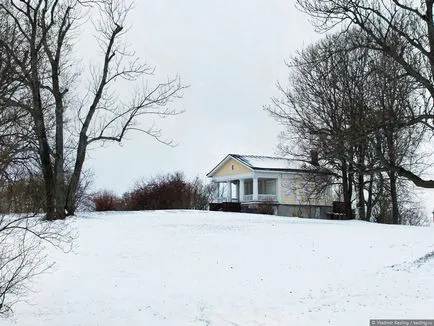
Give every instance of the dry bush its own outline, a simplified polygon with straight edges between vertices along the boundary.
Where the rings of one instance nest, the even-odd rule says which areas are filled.
[[[188,181],[180,171],[175,173],[164,175],[137,183],[131,191],[126,193],[120,198],[110,191],[106,190],[101,191],[94,194],[89,197],[96,211],[125,210],[150,210],[173,209],[189,209],[204,210],[208,209],[213,193],[213,188],[211,184],[206,184],[197,177],[192,181]]]
[[[191,182],[185,179],[185,176],[180,172],[154,178],[148,181],[144,181],[136,185],[131,192],[124,194],[123,199],[123,207],[128,210],[147,210],[170,209],[194,209],[203,210],[207,209],[213,192],[211,184],[204,184],[198,177]]]
[[[264,201],[264,202],[257,204],[253,207],[252,212],[253,213],[257,214],[274,215],[275,213],[275,205],[273,201]]]
[[[45,191],[45,187],[43,179],[40,173],[34,173],[32,174],[21,170],[16,173],[13,178],[9,176],[9,178],[1,180],[0,185],[0,213],[27,213],[31,214],[36,213],[42,213],[46,211]],[[89,188],[93,180],[93,174],[88,170],[84,171],[77,190],[75,206],[84,208],[87,204],[88,197],[87,193]],[[67,172],[68,178],[71,172]]]
[[[32,176],[15,180],[9,180],[6,182],[2,182],[2,186],[0,190],[0,213],[28,213],[43,212],[45,208],[44,187],[42,179],[38,176]]]
[[[124,195],[125,207],[130,210],[147,210],[170,209],[189,209],[191,206],[193,195],[193,186],[185,180],[184,175],[179,173],[164,175],[138,185],[128,194]]]
[[[112,211],[121,210],[122,205],[122,201],[116,194],[112,192],[107,190],[103,190],[103,191],[98,192],[90,196],[90,199],[93,203],[96,211]]]

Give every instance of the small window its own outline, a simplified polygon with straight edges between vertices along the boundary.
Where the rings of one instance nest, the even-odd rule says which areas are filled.
[[[231,166],[232,170],[234,170],[234,165]]]

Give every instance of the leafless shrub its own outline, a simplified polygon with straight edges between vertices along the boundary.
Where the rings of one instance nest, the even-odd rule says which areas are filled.
[[[430,224],[430,217],[425,212],[424,206],[421,201],[419,197],[415,194],[414,187],[411,183],[405,181],[400,183],[399,194],[400,216],[401,224],[407,225],[422,226],[426,226]]]
[[[206,210],[209,208],[209,204],[212,200],[215,193],[215,186],[211,183],[205,183],[197,176],[191,183],[193,188],[192,205],[191,209],[202,210]]]
[[[257,214],[274,215],[275,213],[275,203],[272,201],[264,201],[264,202],[257,204],[253,207],[252,212],[253,213]]]
[[[106,190],[96,193],[90,197],[95,207],[95,211],[120,210],[146,210],[169,209],[189,209],[206,210],[213,195],[213,188],[211,184],[205,184],[201,179],[197,178],[189,182],[181,172],[164,175],[137,183],[133,190],[126,193],[120,198],[110,191]]]
[[[14,180],[9,180],[3,183],[2,187],[0,189],[0,213],[26,213],[43,212],[45,207],[44,188],[42,177],[37,176],[30,176]]]
[[[424,212],[421,205],[417,205],[419,204],[415,202],[413,206],[405,206],[401,211],[401,223],[405,225],[423,226],[427,226],[430,222],[429,218]]]
[[[99,192],[98,192],[90,196],[90,198],[94,205],[96,211],[114,211],[118,210],[122,207],[121,198],[118,197],[115,193],[108,190],[104,190]]]
[[[173,174],[169,174],[165,176],[161,176],[138,184],[132,192],[124,196],[126,203],[126,208],[130,210],[145,210],[168,209],[188,209],[192,207],[193,189],[193,185],[186,181],[184,175],[179,172]]]

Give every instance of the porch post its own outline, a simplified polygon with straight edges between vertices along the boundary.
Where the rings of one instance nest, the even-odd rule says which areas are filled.
[[[230,181],[228,181],[226,182],[227,186],[227,202],[232,202],[232,182]]]
[[[255,176],[253,179],[253,201],[258,201],[258,177]]]
[[[235,183],[235,197],[238,202],[239,200],[239,183]]]
[[[239,182],[239,200],[240,202],[244,202],[244,179],[240,179]]]
[[[281,175],[279,175],[276,181],[276,198],[279,203],[281,202]]]
[[[219,186],[219,182],[215,181],[212,181],[213,193],[213,202],[218,202],[220,195]]]

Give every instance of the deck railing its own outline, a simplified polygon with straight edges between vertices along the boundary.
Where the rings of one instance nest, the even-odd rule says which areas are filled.
[[[258,201],[277,201],[277,197],[276,195],[266,194],[258,194]],[[254,201],[252,193],[251,195],[244,195],[243,200],[243,202],[249,202]]]
[[[239,201],[235,198],[230,199],[232,200],[228,200],[228,197],[224,196],[225,197],[218,197],[213,200],[214,203],[218,203],[233,202],[237,202]]]
[[[261,202],[265,201],[277,201],[277,197],[276,195],[266,194],[258,194],[258,199],[256,200]],[[215,203],[234,202],[238,202],[238,200],[234,198],[233,199],[228,201],[228,198],[226,197],[216,197],[213,202]],[[241,201],[242,202],[252,202],[254,201],[253,196],[253,194],[249,194],[251,195],[244,195]]]
[[[253,194],[249,195],[244,195],[243,200],[243,202],[248,202],[253,201]]]
[[[277,197],[276,195],[266,194],[259,194],[258,196],[258,200],[261,201],[277,201]]]

